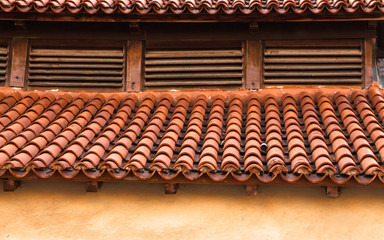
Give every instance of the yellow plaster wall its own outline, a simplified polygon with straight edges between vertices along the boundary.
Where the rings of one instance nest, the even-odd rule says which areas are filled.
[[[43,182],[27,182],[14,192],[5,193],[0,190],[0,239],[148,239],[162,239],[167,240],[178,239],[216,239],[220,240],[267,239],[384,239],[384,189],[366,188],[345,188],[338,199],[327,199],[323,189],[318,187],[287,187],[265,186],[260,188],[260,195],[253,197],[247,197],[242,186],[194,185],[181,185],[176,195],[164,195],[162,185],[156,184],[105,183],[98,193],[86,193],[83,183]]]

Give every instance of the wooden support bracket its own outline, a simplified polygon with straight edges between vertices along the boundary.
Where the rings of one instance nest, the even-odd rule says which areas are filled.
[[[249,185],[245,185],[245,189],[247,197],[248,196],[254,196],[258,195],[258,185],[254,184],[247,184]]]
[[[93,181],[90,181],[86,182],[86,192],[97,192],[100,188],[102,184],[102,182]]]
[[[177,183],[166,183],[164,184],[165,194],[176,194],[176,193],[178,189],[179,184]]]
[[[338,187],[332,187],[328,186],[327,185],[326,190],[327,197],[331,198],[335,198],[339,197],[340,188]]]
[[[20,180],[8,179],[3,179],[3,188],[4,192],[12,192],[14,191],[20,186],[21,182]]]

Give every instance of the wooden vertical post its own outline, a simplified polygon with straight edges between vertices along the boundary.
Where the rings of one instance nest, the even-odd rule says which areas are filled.
[[[178,189],[179,184],[175,183],[165,183],[164,186],[165,190],[165,194],[176,194]]]
[[[144,49],[145,49],[143,41],[128,41],[127,51],[126,78],[126,91],[131,92],[138,92],[143,90],[144,82]]]
[[[12,57],[11,66],[11,72],[9,85],[12,87],[24,87],[24,86],[26,79],[26,68],[27,64],[28,48],[28,42],[27,38],[15,38],[13,39],[12,48],[12,54],[11,59]]]
[[[20,180],[8,179],[3,179],[3,191],[6,192],[12,192],[16,190],[20,185]]]
[[[262,42],[260,41],[252,40],[248,40],[246,43],[246,52],[245,57],[246,61],[245,74],[245,85],[246,89],[260,89],[262,85],[261,83],[262,79]]]
[[[369,88],[372,84],[372,77],[374,64],[375,58],[374,60],[375,53],[374,55],[375,38],[366,38],[364,42],[364,75],[363,88]]]

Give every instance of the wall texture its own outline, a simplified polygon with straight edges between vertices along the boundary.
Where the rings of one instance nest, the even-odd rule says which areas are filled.
[[[161,184],[105,183],[98,193],[86,193],[83,183],[43,182],[27,182],[14,192],[0,192],[0,239],[170,239],[232,239],[358,239],[384,239],[383,231],[384,203],[384,189],[366,188],[344,188],[339,199],[330,199],[325,197],[324,189],[317,187],[286,187],[266,186],[260,187],[261,193],[257,196],[247,197],[242,186],[194,185],[181,185],[176,195],[165,195]]]

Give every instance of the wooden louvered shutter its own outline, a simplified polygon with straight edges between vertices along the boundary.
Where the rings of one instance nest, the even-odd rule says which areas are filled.
[[[205,89],[206,88],[241,88],[243,84],[243,51],[241,42],[231,43],[227,43],[209,44],[200,42],[190,43],[179,43],[175,44],[171,43],[154,43],[148,42],[145,55],[145,87],[148,89],[161,88],[166,89],[193,88]]]
[[[278,85],[293,84],[339,84],[356,85],[362,83],[363,69],[363,60],[362,41],[358,40],[318,40],[310,41],[297,40],[293,41],[266,41],[264,49],[263,70],[264,84],[269,85],[280,84]]]
[[[4,86],[7,78],[8,67],[9,57],[9,52],[8,45],[6,44],[1,44],[0,42],[0,86]]]
[[[122,43],[120,46],[111,46],[107,45],[80,47],[73,44],[72,45],[67,43],[62,46],[55,46],[52,43],[48,46],[31,45],[30,49],[28,73],[29,87],[36,88],[46,87],[51,88],[85,89],[108,90],[123,90],[124,68],[124,48]]]

